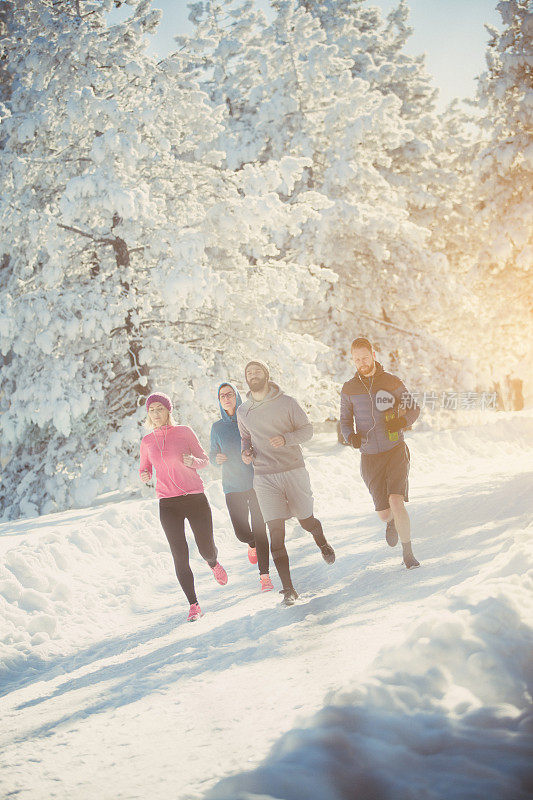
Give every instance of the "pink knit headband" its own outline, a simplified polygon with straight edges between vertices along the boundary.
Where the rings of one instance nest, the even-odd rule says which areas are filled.
[[[171,414],[172,410],[172,402],[169,396],[163,393],[152,393],[147,397],[146,402],[146,409],[148,410],[149,406],[154,403],[157,402],[161,403]]]

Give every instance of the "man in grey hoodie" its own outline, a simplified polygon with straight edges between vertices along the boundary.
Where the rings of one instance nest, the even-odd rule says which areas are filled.
[[[250,390],[247,394],[247,400],[237,408],[237,419],[242,445],[242,461],[254,464],[254,486],[262,513],[270,533],[272,557],[282,582],[285,605],[292,605],[298,596],[291,579],[288,555],[285,546],[285,520],[295,516],[303,528],[311,533],[327,564],[335,562],[335,552],[325,538],[320,521],[313,516],[313,499],[309,476],[305,467],[300,444],[312,438],[313,428],[304,411],[295,399],[283,393],[277,384],[269,379],[269,370],[266,364],[259,360],[252,360],[245,367],[245,378]]]

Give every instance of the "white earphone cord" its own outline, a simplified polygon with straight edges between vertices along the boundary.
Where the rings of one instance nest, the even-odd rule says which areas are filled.
[[[374,374],[372,377],[370,387],[370,391],[362,379],[358,371],[358,376],[360,381],[366,390],[369,396],[371,405],[371,412],[372,416],[373,424],[372,428],[367,431],[365,440],[364,445],[368,444],[368,438],[370,433],[375,429],[376,425],[376,420],[374,416],[373,405],[371,394],[372,386],[373,388],[373,384]]]

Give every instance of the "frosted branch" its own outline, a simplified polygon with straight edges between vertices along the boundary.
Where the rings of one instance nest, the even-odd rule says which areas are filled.
[[[375,317],[365,312],[359,311],[355,312],[349,309],[340,306],[336,309],[343,311],[352,315],[356,317],[363,317],[377,323],[414,337],[420,337],[420,334],[408,330],[394,324]]]

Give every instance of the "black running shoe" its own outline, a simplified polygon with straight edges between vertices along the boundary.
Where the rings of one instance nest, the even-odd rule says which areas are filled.
[[[386,540],[388,545],[392,547],[396,546],[398,542],[398,533],[395,524],[394,519],[392,519],[387,523],[386,530]]]
[[[327,543],[320,548],[324,561],[328,564],[333,564],[335,561],[335,553],[332,547]]]
[[[292,606],[295,602],[296,599],[298,599],[298,595],[295,589],[292,586],[291,588],[279,590],[283,597],[281,604],[284,606]]]

